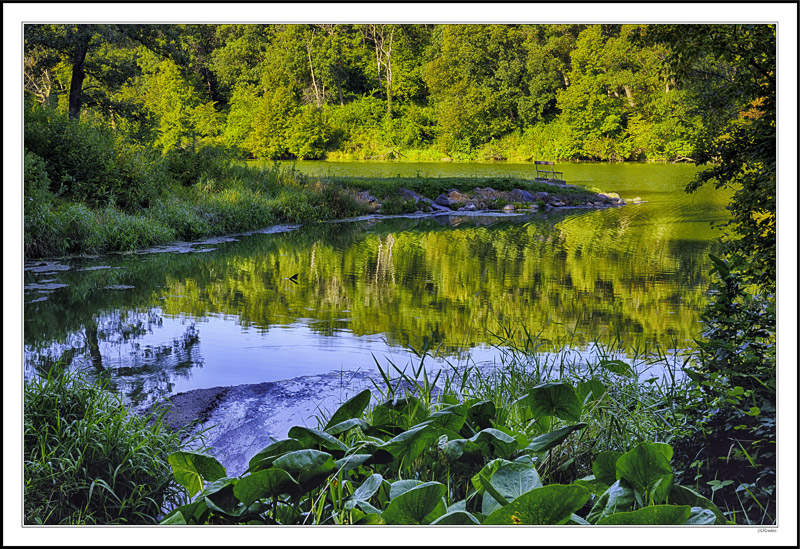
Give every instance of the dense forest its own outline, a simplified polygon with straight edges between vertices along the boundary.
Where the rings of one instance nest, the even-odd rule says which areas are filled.
[[[735,66],[710,56],[695,66],[696,78],[679,82],[667,61],[670,49],[646,40],[648,27],[640,25],[486,25],[306,24],[296,25],[26,25],[25,29],[25,87],[28,99],[106,125],[166,152],[191,146],[220,146],[252,159],[356,159],[412,157],[425,159],[528,160],[534,158],[604,160],[688,160],[695,138],[737,113],[742,106],[723,90],[730,82]],[[713,110],[704,107],[709,99],[716,101]]]

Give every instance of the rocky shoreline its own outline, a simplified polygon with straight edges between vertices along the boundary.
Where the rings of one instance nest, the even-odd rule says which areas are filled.
[[[399,207],[410,212],[416,208],[416,213],[498,211],[509,213],[521,211],[534,211],[568,207],[600,208],[641,202],[641,198],[623,199],[616,193],[595,193],[573,185],[552,182],[545,184],[554,189],[550,191],[529,191],[517,188],[507,191],[499,191],[489,187],[476,187],[471,191],[463,191],[453,188],[433,199],[427,198],[416,192],[402,187],[397,194],[381,201],[368,191],[362,191],[357,194],[357,199],[368,206],[373,213],[382,213],[383,204],[391,200],[395,208]]]

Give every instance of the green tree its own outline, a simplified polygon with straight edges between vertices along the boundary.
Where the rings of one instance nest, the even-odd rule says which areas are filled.
[[[516,99],[525,85],[524,35],[519,27],[506,25],[441,25],[434,28],[429,58],[425,66],[425,78],[437,115],[439,144],[447,152],[469,153],[476,146],[500,137],[515,128],[520,122]]]
[[[776,289],[776,43],[775,25],[668,25],[648,27],[645,36],[648,41],[668,44],[671,51],[668,61],[678,82],[694,90],[700,109],[714,110],[714,117],[724,116],[723,121],[715,125],[709,124],[696,141],[693,157],[697,164],[707,166],[686,189],[690,192],[709,182],[717,188],[736,189],[728,208],[733,216],[727,225],[733,232],[728,243],[728,252],[740,254],[748,259],[742,267],[748,279],[771,293]],[[714,96],[700,92],[709,88],[708,80],[713,82]]]

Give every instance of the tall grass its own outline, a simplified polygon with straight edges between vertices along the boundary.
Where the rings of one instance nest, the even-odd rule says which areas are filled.
[[[155,524],[164,505],[180,503],[183,492],[175,482],[166,458],[170,453],[180,449],[179,433],[171,431],[162,423],[163,411],[149,417],[140,416],[124,407],[121,396],[108,392],[103,382],[90,382],[80,374],[67,372],[57,365],[46,375],[26,382],[24,392],[24,515],[26,523],[53,525],[76,524]]]

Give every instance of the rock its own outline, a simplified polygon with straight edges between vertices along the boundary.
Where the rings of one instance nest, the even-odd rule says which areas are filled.
[[[463,195],[456,189],[452,189],[448,191],[447,197],[453,202],[465,202],[469,199],[467,196]]]
[[[616,193],[610,192],[612,193],[600,193],[609,198],[615,199],[619,199],[620,197],[620,195]]]
[[[641,203],[642,201],[643,200],[639,197],[636,197],[632,199],[633,204],[634,203]]]
[[[474,203],[471,202],[467,204],[462,208],[461,209],[465,211],[477,211],[477,209],[478,209]]]
[[[450,157],[444,157],[439,160],[442,162],[451,162],[454,160]]]
[[[512,204],[507,204],[502,208],[503,212],[510,213],[515,211],[515,206]]]
[[[533,194],[535,200],[538,201],[546,201],[549,195],[549,193],[545,192],[537,192]]]
[[[365,190],[358,193],[357,192],[357,196],[358,200],[365,202],[376,202],[378,198],[376,198],[369,193],[370,192]]]
[[[565,204],[559,200],[555,200],[550,204],[554,207],[563,207]]]
[[[433,202],[441,206],[445,206],[448,207],[453,205],[455,201],[450,199],[447,195],[443,194],[440,194]]]
[[[416,203],[421,201],[424,197],[417,193],[413,191],[403,188],[399,189],[399,195],[407,200],[412,200]]]
[[[601,207],[605,205],[605,203],[601,201],[595,201],[593,204],[594,206]]]
[[[482,188],[476,187],[473,192],[481,198],[488,199],[494,198],[497,196],[497,192],[493,189],[489,187]]]
[[[532,211],[538,211],[539,208],[537,204],[532,204],[529,206],[529,210]]]
[[[513,189],[509,194],[510,198],[515,202],[534,202],[535,200],[533,195],[527,191],[520,189]]]
[[[453,211],[448,207],[444,206],[437,204],[437,203],[426,198],[423,198],[422,201],[427,204],[432,210],[439,211]]]

